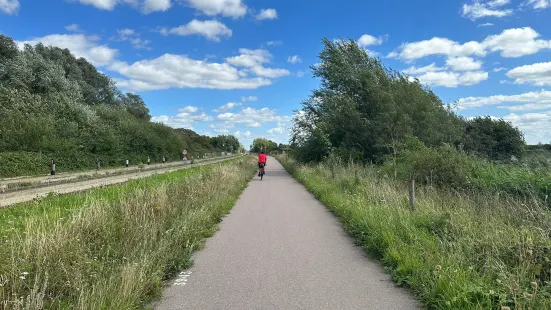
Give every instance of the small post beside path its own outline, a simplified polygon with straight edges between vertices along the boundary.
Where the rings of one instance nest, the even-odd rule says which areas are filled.
[[[56,174],[56,168],[54,159],[51,159],[50,172],[50,173],[52,176]]]
[[[415,211],[415,183],[414,178],[411,178],[409,184],[409,205],[411,210],[414,211]]]

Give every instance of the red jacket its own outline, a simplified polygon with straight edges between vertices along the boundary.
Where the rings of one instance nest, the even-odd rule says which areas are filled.
[[[266,163],[267,159],[267,158],[266,154],[259,154],[258,162],[261,163]]]

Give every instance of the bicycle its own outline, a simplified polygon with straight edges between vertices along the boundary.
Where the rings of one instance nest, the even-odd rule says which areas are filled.
[[[259,164],[260,171],[259,174],[261,182],[263,179],[264,173],[265,175],[265,171],[264,169],[266,168],[264,168],[266,164],[261,164],[263,163]]]

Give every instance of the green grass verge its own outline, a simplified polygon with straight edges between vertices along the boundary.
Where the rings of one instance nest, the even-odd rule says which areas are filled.
[[[416,211],[411,211],[408,206],[408,191],[404,184],[379,179],[375,168],[355,166],[337,166],[332,170],[325,166],[303,166],[286,157],[278,157],[281,163],[341,220],[345,228],[370,255],[381,260],[397,283],[408,287],[431,309],[551,309],[551,243],[549,239],[551,230],[551,214],[543,201],[506,197],[489,192],[448,192],[423,187],[417,188]],[[356,185],[354,174],[357,168],[361,182]]]
[[[163,281],[189,266],[192,252],[201,246],[205,238],[213,234],[222,218],[232,207],[255,171],[255,160],[249,156],[220,163],[187,169],[76,194],[48,197],[36,202],[20,204],[8,209],[0,209],[0,309],[131,309],[142,308],[151,301],[159,297],[163,287]]]

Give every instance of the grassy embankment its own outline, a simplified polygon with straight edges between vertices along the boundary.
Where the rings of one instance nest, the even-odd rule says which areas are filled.
[[[280,162],[341,220],[345,228],[370,255],[381,260],[397,283],[408,286],[432,309],[551,309],[551,242],[549,238],[551,230],[551,213],[545,203],[536,197],[516,197],[500,192],[487,190],[453,191],[438,190],[427,187],[417,187],[416,211],[409,210],[407,186],[402,183],[380,178],[376,168],[355,166],[336,166],[332,177],[331,168],[323,165],[311,166],[299,165],[289,157],[279,157]],[[359,171],[360,183],[355,185],[354,169]]]
[[[250,156],[226,162],[192,168],[77,194],[49,197],[37,202],[21,204],[9,209],[0,210],[0,309],[46,308],[51,309],[132,309],[144,307],[147,303],[159,297],[165,280],[182,270],[189,267],[191,254],[201,246],[205,238],[213,234],[222,216],[228,212],[249,181],[255,169],[255,162]]]

